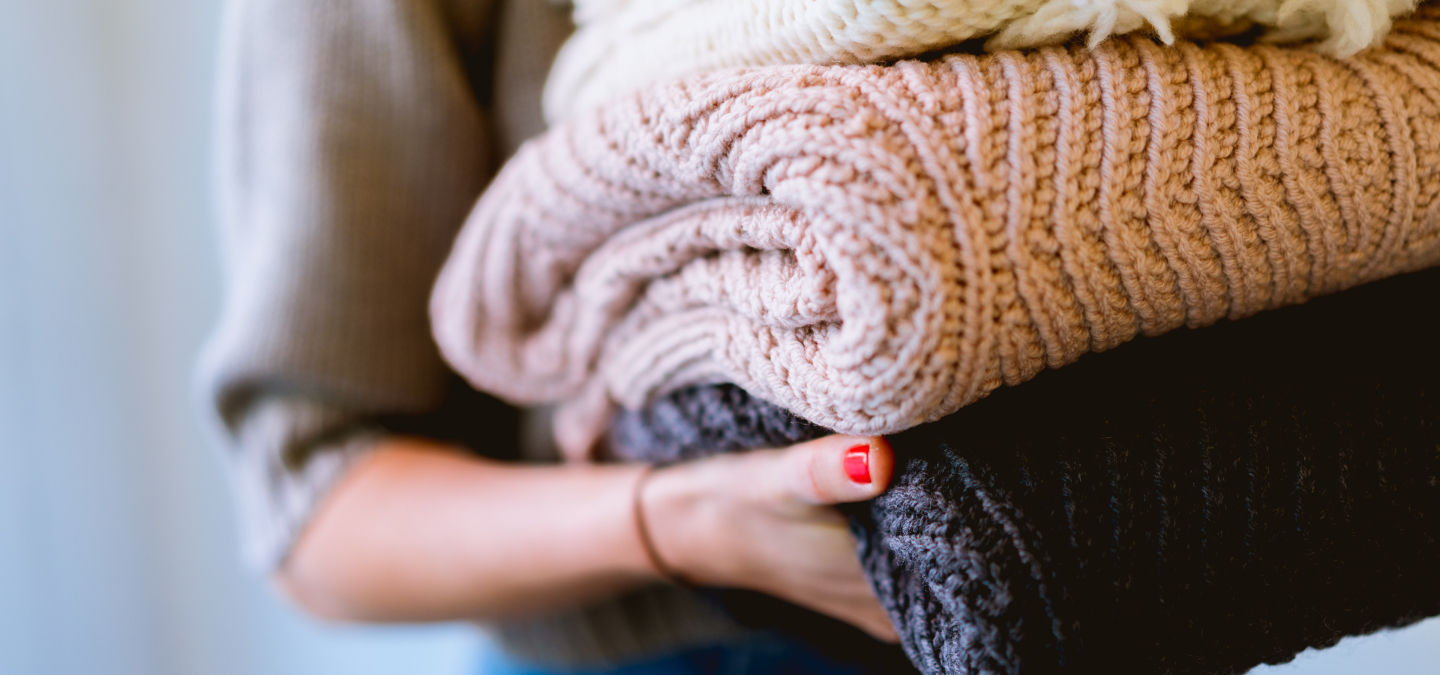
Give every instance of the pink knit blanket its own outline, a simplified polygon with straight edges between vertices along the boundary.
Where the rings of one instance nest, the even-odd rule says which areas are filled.
[[[1135,338],[1251,314],[1440,262],[1440,13],[1432,6],[1397,24],[1384,46],[1340,62],[1300,48],[1178,45],[1169,49],[1140,37],[1112,40],[1093,50],[1060,48],[850,67],[786,66],[724,72],[650,89],[562,125],[522,149],[501,172],[473,210],[437,283],[431,306],[435,335],[446,359],[476,386],[519,404],[562,403],[556,430],[568,455],[584,456],[617,405],[636,407],[677,387],[728,380],[823,427],[858,434],[887,434],[944,416],[994,390]]]

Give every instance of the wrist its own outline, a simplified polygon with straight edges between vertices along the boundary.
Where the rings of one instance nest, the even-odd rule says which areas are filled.
[[[657,566],[647,544],[648,526],[643,519],[650,514],[640,512],[642,495],[652,469],[649,464],[597,467],[612,474],[613,486],[607,491],[611,496],[606,501],[605,515],[607,548],[611,553],[608,557],[619,574],[639,580],[652,581],[666,578],[665,569]]]
[[[654,539],[645,501],[645,488],[658,469],[655,465],[648,465],[641,472],[635,483],[632,496],[632,506],[635,529],[640,543],[652,571],[658,577],[678,585],[689,585],[689,581],[681,573],[671,566],[659,552]]]
[[[737,586],[746,576],[739,561],[743,558],[738,549],[744,544],[729,534],[735,525],[718,494],[723,494],[725,480],[726,470],[737,458],[727,456],[653,469],[636,497],[661,574],[692,584],[708,586]]]

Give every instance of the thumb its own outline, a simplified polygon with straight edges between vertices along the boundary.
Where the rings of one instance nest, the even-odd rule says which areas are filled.
[[[782,452],[780,477],[786,492],[805,503],[827,505],[868,500],[884,492],[891,478],[894,465],[893,449],[883,437],[867,437],[832,435],[790,447]]]

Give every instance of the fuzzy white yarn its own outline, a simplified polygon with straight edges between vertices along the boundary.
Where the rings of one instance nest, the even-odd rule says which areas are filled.
[[[655,82],[728,67],[788,64],[855,64],[909,57],[988,35],[987,49],[1023,48],[1058,43],[1087,32],[1091,47],[1111,35],[1151,29],[1167,44],[1175,40],[1177,19],[1199,19],[1210,26],[1264,26],[1266,40],[1288,42],[1319,39],[1318,48],[1330,55],[1345,57],[1375,44],[1388,32],[1393,18],[1414,9],[1417,0],[576,0],[577,32],[563,48],[553,68],[544,94],[547,120],[554,123]]]

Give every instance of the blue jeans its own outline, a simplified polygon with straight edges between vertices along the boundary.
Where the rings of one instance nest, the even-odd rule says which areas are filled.
[[[486,644],[475,675],[858,675],[861,668],[833,662],[806,645],[774,634],[760,633],[753,637],[721,644],[701,647],[621,665],[598,669],[560,669],[523,663],[506,656],[496,646]]]

